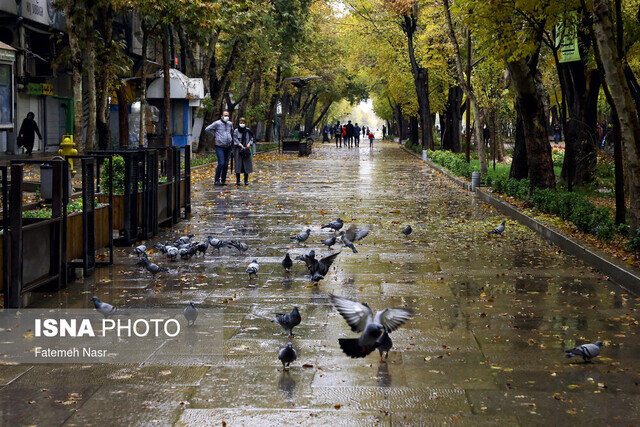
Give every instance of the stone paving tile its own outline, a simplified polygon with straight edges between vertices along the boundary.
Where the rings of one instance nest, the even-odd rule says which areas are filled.
[[[485,231],[502,220],[502,216],[392,144],[383,142],[373,150],[342,150],[320,145],[308,159],[273,153],[255,158],[256,172],[249,187],[214,188],[206,176],[194,184],[195,217],[146,243],[171,241],[189,231],[199,240],[208,234],[245,241],[251,248],[243,255],[227,248],[193,260],[170,263],[153,253],[156,261],[172,270],[154,278],[134,266],[127,248],[116,250],[116,264],[68,287],[65,293],[45,294],[36,307],[89,307],[92,294],[114,304],[135,307],[156,306],[182,308],[188,300],[221,315],[217,319],[202,319],[180,340],[166,342],[152,354],[145,366],[133,365],[0,365],[0,382],[3,401],[3,424],[125,425],[129,424],[228,425],[521,425],[552,425],[570,422],[617,425],[640,424],[640,365],[636,318],[638,299],[608,282],[605,277],[547,243],[525,227],[509,220],[503,238],[489,238]],[[376,352],[364,359],[350,359],[339,350],[338,337],[356,337],[330,303],[328,292],[368,302],[374,310],[390,307],[412,307],[417,315],[391,335],[395,346],[383,363]],[[311,285],[303,265],[297,262],[290,273],[283,272],[280,262],[287,251],[294,257],[314,249],[319,254],[330,254],[319,242],[331,234],[319,226],[340,215],[348,224],[372,225],[369,236],[357,244],[358,254],[344,249],[321,284]],[[600,338],[607,341],[600,358],[590,365],[563,358],[565,348]],[[303,320],[292,340],[276,324],[255,315],[289,311],[298,304]],[[288,373],[284,373],[276,352],[290,340],[300,354]],[[292,244],[288,237],[309,227],[313,231],[306,244]],[[254,258],[260,262],[260,273],[250,282],[244,268]],[[400,232],[408,223],[416,230],[406,239]]]

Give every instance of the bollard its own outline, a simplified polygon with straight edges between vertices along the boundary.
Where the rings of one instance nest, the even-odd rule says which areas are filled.
[[[475,191],[476,188],[480,186],[481,180],[481,172],[477,171],[474,171],[473,170],[471,180],[472,178],[471,187],[471,191]]]
[[[428,159],[428,155],[427,150],[422,150],[422,160],[426,162]]]

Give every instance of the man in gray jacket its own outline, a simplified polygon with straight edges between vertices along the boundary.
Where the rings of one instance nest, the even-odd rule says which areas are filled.
[[[205,128],[205,130],[214,136],[217,161],[218,162],[215,174],[215,185],[217,186],[226,185],[226,180],[230,155],[233,145],[233,125],[230,119],[229,111],[223,111],[221,119],[214,122]]]

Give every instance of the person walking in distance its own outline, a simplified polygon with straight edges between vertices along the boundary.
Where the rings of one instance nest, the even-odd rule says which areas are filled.
[[[342,140],[343,141],[345,146],[347,145],[347,126],[345,125],[343,125],[341,130]],[[342,148],[342,143],[341,146]]]
[[[386,137],[387,129],[386,131],[386,127],[387,126],[383,125],[382,130],[383,139],[387,138]]]
[[[356,147],[359,147],[360,135],[361,128],[358,125],[358,123],[355,123],[354,130],[354,142]]]
[[[244,185],[248,185],[249,174],[253,172],[253,168],[251,147],[254,143],[253,133],[246,126],[246,121],[244,117],[240,117],[238,127],[234,132],[234,159],[236,179],[236,185],[239,186],[241,174],[244,174]]]
[[[353,143],[354,131],[354,127],[350,120],[349,120],[346,126],[347,135],[347,140],[349,148],[351,148]]]
[[[337,122],[334,128],[334,132],[336,148],[341,147],[342,145],[342,127],[341,127],[339,122]]]
[[[370,143],[370,148],[374,148],[373,147],[375,136],[373,132],[369,132],[368,135],[368,136]]]
[[[233,125],[230,120],[229,112],[226,109],[222,114],[221,119],[214,122],[205,128],[205,130],[213,135],[215,141],[215,145],[217,160],[218,163],[216,168],[214,185],[219,186],[226,185],[226,180],[230,156],[233,144]]]
[[[41,141],[43,139],[37,124],[34,119],[36,115],[32,112],[29,112],[26,117],[23,121],[19,131],[17,145],[24,147],[28,156],[32,155],[33,146],[34,146],[35,135],[36,133]]]

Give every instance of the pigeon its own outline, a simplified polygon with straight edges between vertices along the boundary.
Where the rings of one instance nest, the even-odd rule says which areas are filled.
[[[603,345],[602,341],[596,341],[595,343],[591,343],[578,346],[573,349],[564,351],[566,352],[565,357],[570,358],[576,356],[581,356],[585,362],[591,362],[591,359],[599,355],[600,349]]]
[[[325,278],[324,275],[323,275],[318,272],[312,274],[310,280],[311,282],[316,284]]]
[[[344,231],[341,231],[340,234],[341,239],[344,245],[345,246],[349,248],[354,252],[352,253],[356,253],[358,252],[355,247],[352,241],[349,240]]]
[[[252,275],[256,275],[258,273],[259,269],[259,264],[258,264],[256,259],[254,259],[248,266],[246,270],[246,271],[249,275],[250,280],[252,276]]]
[[[282,265],[285,270],[288,271],[290,270],[293,264],[293,262],[290,257],[289,253],[286,253],[285,257],[282,261]]]
[[[166,251],[166,255],[169,260],[176,260],[179,254],[179,249],[173,246],[165,246]]]
[[[193,234],[188,234],[187,236],[183,236],[179,238],[176,242],[176,246],[181,245],[189,245],[187,244],[191,243],[191,238],[192,238],[196,235],[192,233]]]
[[[207,250],[209,245],[207,241],[203,242],[199,242],[195,244],[196,257],[200,252],[204,256]]]
[[[208,236],[207,239],[208,242],[211,247],[220,251],[221,248],[228,246],[228,243],[222,240],[215,238],[212,236]]]
[[[133,249],[132,254],[137,255],[140,257],[141,256],[146,253],[146,245],[142,244],[144,245],[140,245]]]
[[[193,326],[198,316],[198,310],[195,306],[193,302],[189,302],[189,303],[185,309],[184,308],[183,314],[185,318],[187,321],[187,326]]]
[[[165,272],[169,270],[154,263],[149,260],[148,257],[144,256],[145,257],[142,257],[144,263],[147,270],[148,271],[154,275],[160,272]]]
[[[276,315],[275,322],[282,326],[284,330],[288,333],[289,338],[293,338],[293,334],[292,332],[293,328],[301,323],[301,318],[298,307],[294,306],[291,313],[287,314],[277,313]]]
[[[358,228],[354,225],[352,225],[346,230],[345,234],[350,242],[355,242],[364,239],[369,233],[371,229],[369,226],[361,227],[363,228]]]
[[[155,246],[156,250],[157,249],[164,254],[168,253],[167,252],[167,248],[170,246],[161,243],[157,243]]]
[[[504,219],[500,225],[499,225],[493,230],[488,233],[490,235],[502,235],[503,231],[504,232],[506,224],[506,222]]]
[[[186,247],[183,247],[179,249],[179,254],[181,258],[181,259],[186,260],[190,259],[193,254],[190,248]]]
[[[306,229],[304,232],[291,237],[291,241],[296,241],[300,243],[302,243],[306,241],[309,238],[311,230],[310,229]]]
[[[387,357],[388,359],[389,351],[393,347],[393,343],[388,333],[385,331],[376,342],[376,346],[380,354],[381,362],[383,359],[383,353],[386,352],[385,360]]]
[[[413,316],[413,311],[408,309],[386,309],[376,312],[375,316],[370,307],[365,303],[361,303],[342,297],[330,294],[331,301],[338,311],[349,325],[354,332],[359,332],[362,334],[357,338],[340,338],[339,341],[340,346],[344,353],[353,358],[361,358],[365,357],[377,348],[379,340],[385,332],[390,333],[398,328]]]
[[[232,246],[237,249],[240,253],[242,253],[248,250],[249,246],[245,243],[232,240],[228,242],[228,245]]]
[[[297,354],[295,350],[292,346],[292,343],[288,343],[287,346],[279,350],[278,358],[282,363],[284,369],[288,369],[290,364],[297,359]]]
[[[329,269],[336,258],[341,252],[334,253],[319,260],[314,259],[312,265],[308,268],[312,276],[318,274],[316,275],[324,276],[327,274]]]
[[[342,219],[341,218],[337,218],[329,223],[322,226],[321,229],[329,228],[335,231],[339,231],[343,226],[344,224]]]
[[[94,296],[90,299],[94,304],[95,309],[106,318],[110,316],[117,315],[129,315],[129,313],[121,310],[114,306],[107,303],[101,302],[98,297]]]
[[[322,241],[321,243],[324,245],[326,245],[328,249],[331,249],[332,246],[336,244],[337,240],[337,236],[332,236],[332,237]]]
[[[411,226],[409,225],[400,232],[406,236],[407,236],[411,234],[413,230]]]
[[[303,261],[306,265],[309,270],[316,261],[315,258],[315,250],[311,250],[308,254],[300,255],[295,258],[297,260]]]

